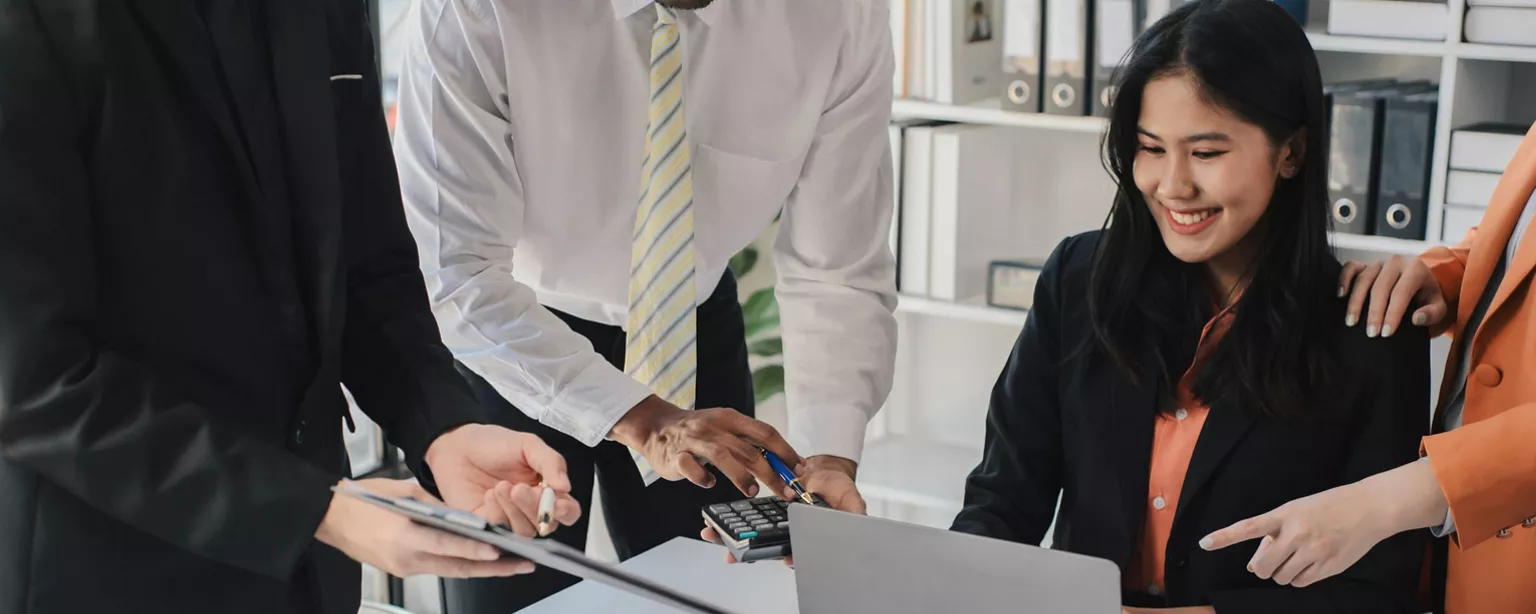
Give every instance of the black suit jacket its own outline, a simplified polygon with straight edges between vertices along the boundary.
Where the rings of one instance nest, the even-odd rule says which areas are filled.
[[[1264,418],[1232,402],[1214,399],[1187,472],[1166,553],[1166,606],[1214,605],[1219,614],[1412,612],[1426,545],[1424,532],[1407,533],[1385,540],[1345,574],[1305,588],[1281,587],[1245,571],[1258,543],[1250,542],[1215,552],[1201,551],[1197,542],[1208,533],[1303,497],[1413,461],[1428,424],[1428,341],[1424,330],[1411,326],[1389,339],[1367,339],[1360,328],[1344,328],[1344,302],[1339,302],[1337,334],[1331,335],[1347,374],[1314,419]],[[1164,395],[1149,387],[1138,387],[1100,351],[1078,351],[1094,338],[1086,306],[1090,264],[1098,232],[1067,239],[1048,260],[1036,289],[1033,309],[995,389],[988,418],[984,459],[967,480],[964,509],[954,521],[954,530],[1037,545],[1045,535],[1061,497],[1053,548],[1105,558],[1127,570],[1138,547],[1146,509],[1156,404]],[[1129,593],[1127,603],[1146,605],[1147,596]]]
[[[0,613],[163,612],[356,612],[357,566],[311,538],[330,500],[329,486],[345,474],[342,383],[413,459],[443,430],[476,419],[472,397],[440,341],[403,215],[379,94],[364,0],[264,0],[280,152],[252,153],[241,142],[239,113],[232,112],[206,30],[190,0],[0,0],[0,458]],[[259,169],[282,167],[286,186],[278,191]],[[283,227],[261,222],[269,207],[283,207]]]

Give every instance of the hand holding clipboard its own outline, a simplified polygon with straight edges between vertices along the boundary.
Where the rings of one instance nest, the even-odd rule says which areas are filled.
[[[338,496],[355,499],[408,519],[416,524],[435,529],[446,538],[462,538],[488,546],[511,557],[509,565],[526,565],[530,562],[604,584],[695,614],[732,614],[726,610],[713,606],[610,565],[590,558],[580,551],[552,540],[524,537],[467,512],[447,508],[429,497],[393,496],[372,492],[353,483],[344,482],[333,489]]]

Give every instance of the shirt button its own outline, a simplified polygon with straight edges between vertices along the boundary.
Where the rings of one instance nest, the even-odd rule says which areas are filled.
[[[1153,498],[1152,503],[1153,507],[1157,510],[1164,510],[1166,507],[1166,500],[1161,496]]]
[[[1153,596],[1161,596],[1162,590],[1158,585],[1154,584],[1148,587],[1147,590],[1148,593]]]
[[[1536,517],[1526,518],[1522,523],[1522,527],[1527,528],[1531,528],[1536,525]]]
[[[1189,415],[1188,409],[1180,408],[1175,412],[1175,416],[1178,421],[1183,421],[1187,419]]]
[[[1506,538],[1510,537],[1513,533],[1510,528],[1506,528],[1500,530],[1496,535],[1497,538]]]

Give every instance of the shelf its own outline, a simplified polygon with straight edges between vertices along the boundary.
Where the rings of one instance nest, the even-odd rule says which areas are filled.
[[[1035,128],[1092,133],[1101,133],[1107,125],[1105,119],[1097,117],[1078,117],[1017,112],[1001,110],[999,99],[991,99],[975,105],[954,105],[907,99],[893,101],[892,114],[894,120],[921,119],[972,124]]]
[[[1022,328],[1027,318],[1028,312],[989,306],[982,299],[978,298],[957,302],[953,302],[906,294],[902,294],[899,298],[897,312],[929,315],[960,320],[1009,326]]]
[[[1460,42],[1453,45],[1453,49],[1456,57],[1466,59],[1489,60],[1517,62],[1536,62],[1536,47],[1480,44],[1473,43]]]
[[[1368,235],[1361,235],[1338,233],[1329,233],[1335,249],[1346,250],[1353,250],[1381,254],[1391,254],[1407,256],[1417,256],[1431,248],[1442,244],[1436,242],[1400,239]]]
[[[979,464],[982,457],[981,445],[965,446],[928,441],[914,436],[901,435],[884,437],[870,442],[865,448],[859,469],[858,485],[861,493],[867,497],[888,502],[943,509],[958,509],[963,501],[965,477]]]
[[[1444,41],[1431,41],[1353,36],[1341,36],[1309,31],[1308,36],[1314,51],[1324,51],[1438,57],[1446,55],[1449,46]]]

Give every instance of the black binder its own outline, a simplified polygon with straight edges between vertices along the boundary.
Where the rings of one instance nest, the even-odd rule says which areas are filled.
[[[1425,238],[1433,143],[1438,105],[1438,90],[1403,94],[1384,100],[1380,172],[1377,185],[1375,233],[1380,236],[1418,240]]]
[[[1378,88],[1337,87],[1325,92],[1331,100],[1329,119],[1329,161],[1328,192],[1333,230],[1340,233],[1355,234],[1371,234],[1375,220],[1374,207],[1379,170],[1384,102],[1386,98],[1408,92],[1420,92],[1433,85],[1407,83]]]
[[[1024,112],[1042,112],[1043,67],[1045,32],[1045,0],[1019,0],[1005,4],[1004,57],[1005,88],[1003,102],[1005,109]]]
[[[1113,78],[1122,61],[1130,50],[1137,32],[1136,21],[1138,12],[1135,0],[1091,0],[1094,4],[1094,60],[1091,64],[1092,97],[1090,109],[1092,116],[1108,117],[1115,93]]]
[[[1045,114],[1083,116],[1089,114],[1092,88],[1089,71],[1093,61],[1092,29],[1089,24],[1094,23],[1093,0],[1046,0],[1046,9],[1044,98],[1043,105]]]

